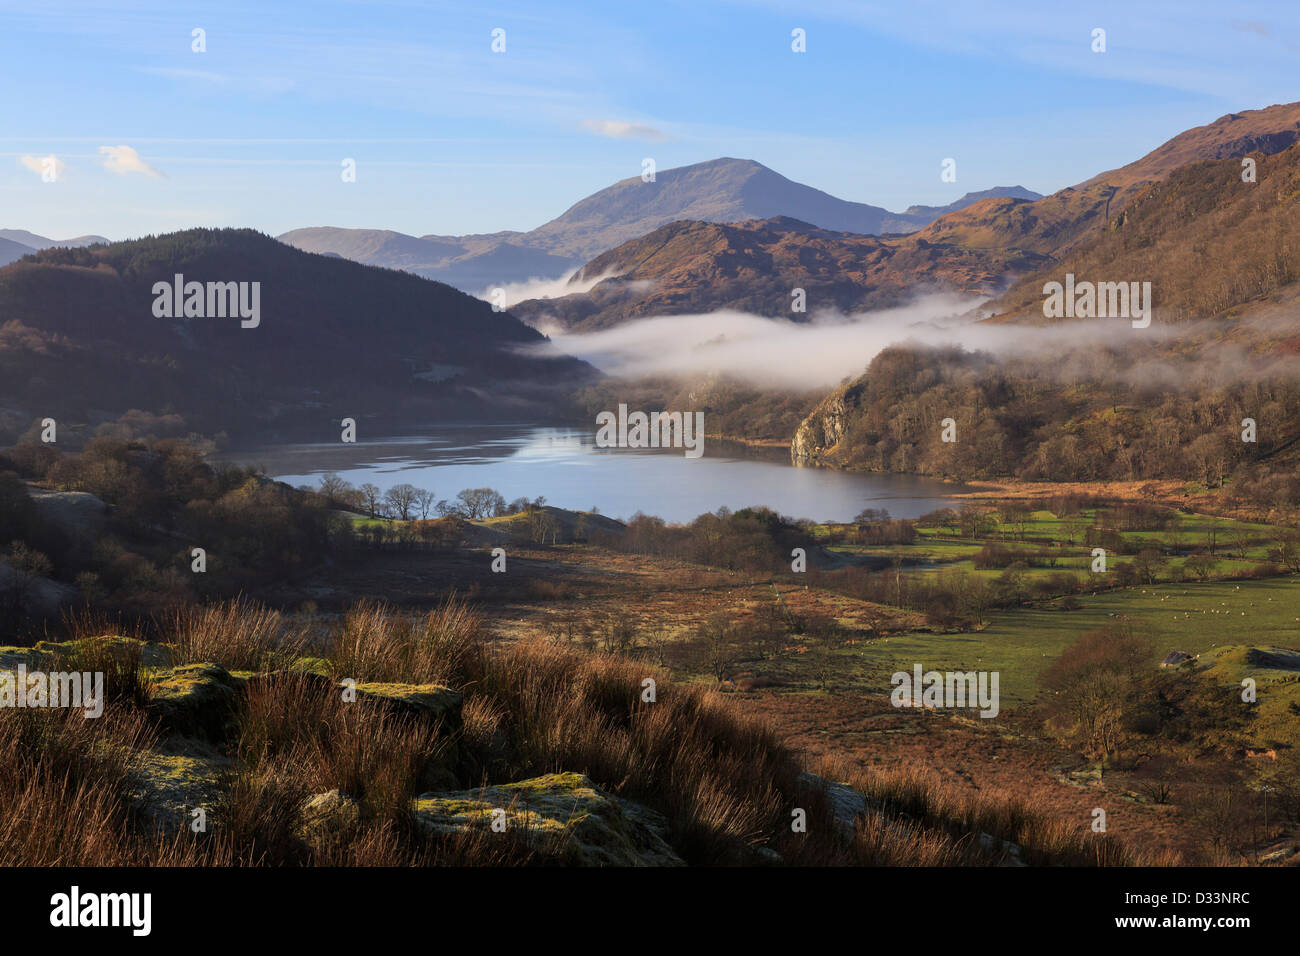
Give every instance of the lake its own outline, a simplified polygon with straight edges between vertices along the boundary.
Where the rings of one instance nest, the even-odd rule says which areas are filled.
[[[703,458],[687,459],[681,450],[638,450],[595,447],[594,432],[576,428],[476,424],[439,426],[425,434],[354,443],[286,444],[213,455],[213,461],[263,467],[267,475],[294,485],[317,484],[321,476],[332,471],[354,485],[370,482],[384,489],[407,482],[450,501],[464,488],[492,487],[508,500],[544,496],[550,505],[577,510],[597,508],[602,515],[625,519],[640,511],[681,523],[724,506],[733,509],[763,504],[787,516],[825,521],[848,521],[865,507],[884,508],[895,518],[910,518],[953,503],[947,496],[961,488],[932,479],[909,476],[854,474],[789,465],[787,451],[762,453],[706,439]]]

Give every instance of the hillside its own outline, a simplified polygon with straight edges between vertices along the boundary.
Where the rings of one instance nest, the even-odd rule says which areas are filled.
[[[1150,282],[1154,324],[1179,326],[1173,334],[1105,343],[1103,336],[1079,341],[1047,363],[1032,354],[998,361],[979,353],[894,349],[875,358],[865,375],[835,391],[803,421],[791,444],[795,463],[870,470],[911,471],[960,477],[1083,480],[1181,479],[1215,490],[1231,482],[1233,495],[1262,494],[1279,504],[1300,500],[1295,479],[1300,397],[1290,360],[1300,348],[1294,320],[1300,297],[1297,243],[1300,238],[1300,103],[1227,116],[1178,136],[1132,164],[1035,202],[990,198],[938,221],[911,238],[941,240],[967,249],[1033,249],[1046,258],[990,304],[997,313],[987,322],[1043,325],[1064,320],[1043,318],[1044,284],[1073,273],[1079,281]],[[959,441],[943,443],[932,411],[937,406],[957,422]],[[1245,417],[1257,419],[1262,429],[1257,444],[1244,443],[1238,434]],[[1256,162],[1256,182],[1242,181],[1242,158],[1248,153]]]
[[[1263,237],[1278,229],[1289,230],[1289,178],[1252,193],[1216,187],[1240,181],[1240,159],[1249,150],[1261,157],[1286,151],[1300,133],[1300,103],[1226,116],[1177,136],[1135,162],[1044,198],[1017,187],[972,193],[948,207],[911,207],[907,213],[930,223],[908,235],[876,239],[833,233],[824,220],[807,217],[804,225],[779,218],[755,225],[721,226],[705,222],[674,223],[610,250],[587,263],[570,282],[574,285],[604,276],[590,291],[514,306],[518,314],[542,328],[548,323],[575,330],[603,329],[636,317],[736,309],[774,317],[789,315],[791,288],[807,290],[810,312],[821,306],[850,311],[893,306],[928,288],[997,295],[1008,282],[1018,281],[1017,291],[1000,302],[1003,312],[1026,307],[1047,276],[1064,271],[1054,264],[1066,256],[1078,272],[1109,259],[1111,270],[1143,265],[1143,275],[1163,276],[1170,293],[1159,293],[1162,302],[1181,295],[1174,309],[1182,317],[1212,301],[1222,311],[1246,280],[1221,274],[1235,258],[1220,255],[1209,270],[1191,267],[1221,231],[1232,231],[1243,253],[1262,252]],[[1139,215],[1149,220],[1157,209],[1167,210],[1158,226],[1129,227],[1131,205],[1171,175],[1180,179],[1178,189],[1154,192]],[[1249,203],[1209,216],[1215,196],[1229,206],[1253,196]],[[1135,250],[1154,242],[1153,228],[1169,239],[1142,257]],[[1214,174],[1189,172],[1196,163],[1219,162]],[[1183,228],[1186,216],[1206,217],[1195,231]],[[1195,307],[1186,292],[1194,286],[1204,291]],[[1075,250],[1104,246],[1110,251],[1074,255]],[[1255,270],[1277,271],[1257,255]],[[1252,281],[1257,288],[1282,281],[1277,277]],[[859,219],[849,232],[871,231]],[[1198,190],[1206,191],[1201,201],[1186,198]],[[1259,173],[1276,176],[1276,163]]]
[[[1206,125],[1184,131],[1141,158],[1118,169],[1106,171],[1081,184],[1079,189],[1100,183],[1121,187],[1162,180],[1172,172],[1192,162],[1236,158],[1255,153],[1273,154],[1284,150],[1300,138],[1300,102],[1227,114]]]
[[[0,647],[0,673],[56,667],[109,673],[102,720],[38,710],[25,722],[12,706],[0,712],[0,752],[17,772],[5,776],[0,795],[6,807],[41,807],[39,827],[15,812],[0,822],[0,860],[7,865],[300,866],[633,866],[1126,865],[1143,859],[1115,838],[1060,837],[1049,821],[1021,805],[988,799],[961,804],[886,773],[857,773],[845,784],[811,774],[771,728],[712,690],[671,681],[661,670],[615,654],[588,653],[541,640],[491,647],[480,615],[450,598],[424,616],[403,616],[384,608],[360,605],[330,627],[325,646],[311,649],[282,615],[239,601],[180,614],[159,643],[100,633],[28,647]],[[211,812],[210,827],[191,828],[194,806]],[[651,702],[643,697],[648,672],[658,692]],[[808,819],[807,832],[790,827],[792,813]],[[57,758],[64,773],[41,772]]]
[[[1042,199],[1043,195],[1019,186],[1012,186],[969,192],[959,199],[947,205],[939,206],[914,205],[907,208],[902,215],[917,220],[925,220],[932,221],[950,213],[970,206],[977,202],[992,198],[1004,198],[1031,201]],[[915,229],[898,230],[909,233]]]
[[[622,180],[577,202],[558,217],[533,230],[461,236],[428,235],[416,237],[390,231],[321,227],[292,230],[278,238],[305,251],[336,254],[361,262],[412,271],[478,294],[491,286],[541,277],[554,278],[625,242],[645,236],[662,225],[681,220],[728,223],[777,217],[793,218],[827,230],[867,235],[913,232],[942,215],[991,195],[1036,199],[1039,195],[1016,185],[967,194],[948,206],[914,206],[898,214],[879,207],[845,200],[791,180],[752,160],[724,158],[657,172],[654,182],[643,182],[639,175]]]
[[[1255,154],[1257,182],[1242,182],[1240,157],[1192,163],[1139,190],[1109,226],[1023,277],[992,305],[1000,312],[986,322],[1045,326],[1073,320],[1080,338],[1061,347],[1048,340],[1015,356],[939,350],[892,349],[876,357],[862,377],[836,390],[800,425],[791,445],[795,463],[868,470],[911,471],[957,477],[1079,481],[1177,479],[1211,490],[1227,489],[1229,498],[1286,507],[1300,500],[1300,483],[1295,478],[1300,450],[1300,393],[1294,360],[1300,348],[1295,317],[1300,304],[1300,204],[1300,141],[1275,155]],[[1151,334],[1130,329],[1127,319],[1045,320],[1043,286],[1071,272],[1080,281],[1150,281],[1154,311]],[[956,420],[958,441],[943,444],[938,423],[943,416]],[[1244,443],[1240,435],[1244,418],[1258,422],[1257,441]]]
[[[980,201],[931,223],[916,235],[929,242],[979,249],[1013,249],[1053,256],[1086,235],[1103,227],[1108,220],[1108,210],[1114,202],[1116,191],[1104,183],[1090,187],[1067,189],[1035,201],[1012,198],[992,198]]]
[[[0,238],[0,266],[8,264],[36,251],[34,248],[9,239]]]
[[[1219,317],[1274,295],[1300,279],[1300,202],[1300,141],[1274,155],[1256,154],[1256,183],[1242,182],[1240,157],[1192,163],[1175,171],[1161,182],[1143,187],[1106,229],[1062,254],[1060,260],[1024,276],[995,303],[1002,321],[1046,321],[1042,318],[1043,284],[1070,272],[1082,279],[1151,281],[1156,323],[1184,323],[1195,319]]]
[[[1147,184],[1163,180],[1175,170],[1195,162],[1283,152],[1300,136],[1300,102],[1224,115],[1210,124],[1182,132],[1142,157],[1118,169],[1103,172],[1086,181],[1030,203],[1002,197],[983,200],[936,221],[920,232],[928,241],[954,243],[984,248],[1013,248],[1057,256],[1096,231],[1106,227]]]
[[[406,274],[304,253],[250,230],[195,230],[88,249],[49,249],[0,271],[0,396],[6,437],[13,437],[47,415],[65,424],[99,424],[133,409],[181,415],[192,429],[205,433],[273,433],[286,430],[337,437],[340,418],[354,417],[362,427],[427,421],[436,416],[487,418],[512,415],[524,407],[536,416],[559,404],[554,382],[567,387],[596,373],[577,360],[524,358],[515,349],[544,342],[543,337],[514,318],[449,287]],[[178,272],[188,281],[260,283],[260,324],[246,329],[239,318],[172,319],[155,317],[155,282],[170,284]]]
[[[406,271],[445,283],[469,293],[480,293],[496,284],[539,276],[558,276],[571,269],[575,263],[569,256],[557,255],[504,240],[510,233],[485,236],[443,237],[434,236],[416,237],[388,230],[348,229],[318,227],[294,230],[279,237],[280,241],[306,252],[335,255],[358,262]]]
[[[49,239],[26,230],[0,229],[0,239],[16,242],[28,247],[33,250],[40,250],[51,247],[79,248],[99,244],[106,244],[110,241],[102,236],[90,235],[61,240]]]
[[[726,308],[802,322],[825,310],[849,312],[899,305],[926,288],[986,294],[999,290],[1003,274],[1034,268],[1045,261],[1042,256],[936,245],[914,237],[875,238],[825,230],[787,217],[731,225],[693,221],[674,222],[618,247],[586,264],[571,280],[571,286],[605,277],[587,292],[511,305],[512,313],[543,329],[555,323],[569,330],[586,331],[607,328],[632,319],[658,315],[705,313]],[[792,289],[805,289],[807,312],[792,313]]]

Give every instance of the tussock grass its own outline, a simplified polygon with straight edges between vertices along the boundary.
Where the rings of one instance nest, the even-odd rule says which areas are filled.
[[[137,855],[142,850],[131,837],[125,798],[130,786],[134,752],[150,743],[151,734],[142,713],[126,708],[108,706],[100,719],[87,719],[76,709],[26,710],[0,708],[0,828],[0,865],[97,865]]]
[[[176,664],[215,662],[230,670],[259,670],[277,667],[304,653],[307,645],[306,637],[300,628],[289,625],[279,613],[241,597],[230,601],[197,607],[187,607],[177,611],[167,627],[167,640],[175,645]]]
[[[359,604],[346,615],[326,654],[334,675],[364,681],[427,683],[460,686],[483,652],[485,633],[481,618],[453,593],[437,607],[421,617],[414,618],[397,613],[383,604],[368,602]]]
[[[1146,866],[1171,865],[1181,861],[1165,853],[1144,853],[1108,834],[1094,834],[1082,820],[1077,826],[1045,816],[1020,799],[970,794],[945,780],[930,767],[902,767],[849,775],[849,783],[865,795],[888,816],[899,817],[950,835],[959,843],[971,844],[981,832],[1022,847],[1024,862],[1034,865],[1103,866]]]
[[[529,845],[526,832],[433,834],[418,826],[411,800],[428,789],[462,789],[562,771],[584,773],[605,790],[660,811],[668,821],[668,841],[691,864],[722,865],[777,861],[795,865],[988,865],[1002,855],[977,839],[982,832],[1019,844],[1031,864],[1112,865],[1146,862],[1110,838],[1091,839],[1041,817],[1023,804],[961,794],[937,777],[906,769],[853,778],[824,767],[823,776],[845,780],[868,797],[870,809],[855,822],[836,819],[829,794],[803,779],[804,763],[769,726],[712,689],[675,683],[642,662],[537,640],[490,648],[478,614],[453,596],[425,616],[408,617],[378,605],[360,605],[342,619],[320,650],[333,675],[365,681],[446,684],[463,693],[462,728],[452,741],[444,729],[376,705],[345,703],[335,681],[282,666],[302,635],[277,615],[241,601],[179,616],[172,636],[182,661],[212,660],[252,670],[228,752],[233,761],[214,806],[207,834],[151,832],[130,805],[135,753],[152,745],[152,730],[127,671],[101,720],[85,720],[79,713],[0,711],[0,765],[16,770],[0,776],[0,862],[41,865],[526,865],[553,862],[542,844]],[[341,791],[347,812],[323,829],[305,830],[307,801],[331,790]],[[796,810],[806,814],[806,832],[790,827]],[[654,701],[645,700],[647,678],[654,679]]]

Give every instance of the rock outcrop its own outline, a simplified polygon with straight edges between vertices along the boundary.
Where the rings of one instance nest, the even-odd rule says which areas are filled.
[[[557,773],[509,784],[472,790],[423,794],[414,803],[418,824],[430,832],[446,834],[464,833],[477,828],[492,831],[494,818],[506,833],[512,833],[545,859],[576,866],[684,866],[684,862],[666,840],[667,822],[658,812],[602,791],[586,776],[574,773]]]
[[[237,703],[244,688],[244,680],[230,674],[225,668],[213,663],[179,666],[154,684],[148,711],[163,732],[213,740],[225,739],[233,728]]]
[[[840,463],[836,455],[838,445],[843,437],[852,415],[858,409],[866,385],[861,379],[837,389],[828,396],[805,418],[796,431],[791,443],[791,463],[798,466],[840,467]]]

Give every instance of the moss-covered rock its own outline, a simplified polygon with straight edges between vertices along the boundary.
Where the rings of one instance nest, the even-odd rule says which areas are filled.
[[[217,663],[203,663],[177,667],[160,676],[154,686],[148,710],[164,733],[218,740],[226,738],[233,728],[236,708],[245,681],[232,675]]]
[[[438,725],[449,731],[458,731],[462,725],[461,713],[463,697],[460,693],[444,686],[433,684],[359,683],[355,685],[358,700],[378,705],[396,715],[412,717]]]
[[[21,665],[25,665],[28,670],[37,670],[43,668],[54,659],[51,653],[31,647],[9,646],[0,646],[0,670],[15,671]]]
[[[132,804],[150,826],[171,832],[194,823],[193,810],[204,809],[209,819],[224,788],[224,779],[233,766],[231,760],[204,742],[192,739],[172,737],[162,741],[152,749],[140,753],[132,774],[133,781]]]
[[[169,667],[172,651],[171,645],[146,642],[138,639],[112,635],[59,642],[41,641],[30,647],[0,646],[0,669],[11,670],[24,663],[29,670],[48,668],[56,663],[106,653],[123,663],[134,657],[143,669]]]
[[[414,802],[417,823],[432,833],[455,834],[479,827],[491,831],[495,810],[504,811],[505,832],[522,839],[544,859],[577,866],[681,866],[685,863],[666,840],[667,823],[662,814],[599,790],[586,775],[561,772],[505,785],[472,790],[423,794]]]
[[[302,806],[294,834],[307,845],[319,851],[349,840],[361,822],[362,808],[358,801],[336,788],[310,797]]]
[[[809,772],[803,772],[798,781],[801,787],[816,794],[827,803],[835,824],[846,838],[851,838],[855,831],[860,818],[872,810],[871,805],[866,796],[846,784],[831,781]]]
[[[291,662],[287,669],[292,673],[310,674],[322,678],[328,678],[331,672],[330,663],[327,659],[318,657],[300,657]]]

